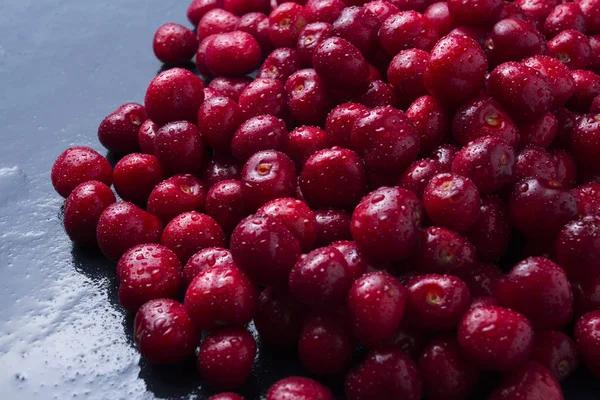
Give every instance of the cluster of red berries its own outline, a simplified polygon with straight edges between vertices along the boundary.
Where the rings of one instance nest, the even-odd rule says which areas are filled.
[[[297,347],[301,363],[316,377],[345,374],[347,399],[467,399],[485,370],[503,374],[502,382],[489,399],[563,399],[559,383],[578,367],[579,359],[600,378],[600,0],[515,0],[450,0],[433,3],[428,0],[313,0],[281,3],[268,0],[194,0],[187,13],[197,32],[174,23],[159,27],[154,39],[155,56],[172,67],[185,66],[194,56],[198,70],[210,83],[181,67],[161,72],[146,89],[145,104],[127,103],[101,121],[98,140],[111,152],[123,156],[113,169],[105,158],[88,147],[72,147],[60,155],[52,170],[52,184],[65,199],[64,223],[67,234],[78,246],[96,246],[117,265],[120,304],[135,315],[134,336],[140,352],[151,364],[177,363],[197,353],[199,374],[217,391],[234,390],[249,378],[256,353],[255,339],[244,327],[252,321],[263,342],[274,347]],[[266,399],[331,400],[331,391],[313,379],[293,377],[274,384]],[[352,367],[358,344],[368,352]],[[237,394],[220,394],[212,399],[241,399]],[[506,265],[507,253],[514,256],[504,273],[497,265]],[[246,75],[258,69],[256,80]]]

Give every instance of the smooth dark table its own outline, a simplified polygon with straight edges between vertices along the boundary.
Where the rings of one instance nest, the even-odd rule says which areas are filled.
[[[105,154],[95,136],[99,122],[119,105],[129,101],[142,102],[146,86],[162,67],[152,54],[151,43],[155,29],[163,23],[173,21],[189,25],[184,15],[189,0],[1,0],[0,5],[0,196],[0,400],[38,399],[206,399],[212,394],[197,375],[193,360],[182,366],[155,368],[142,361],[133,344],[131,332],[132,317],[121,310],[117,302],[114,265],[99,255],[74,248],[63,231],[61,219],[62,198],[53,191],[49,177],[53,161],[66,148],[73,145],[88,145]],[[291,353],[270,351],[259,344],[259,355],[251,380],[239,391],[249,400],[261,398],[272,383],[286,376],[306,373]],[[600,383],[583,370],[565,384],[566,399],[581,400],[600,399]],[[341,394],[341,379],[334,380],[330,384]]]

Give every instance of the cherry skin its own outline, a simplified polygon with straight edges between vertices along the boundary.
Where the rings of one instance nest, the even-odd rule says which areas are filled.
[[[417,366],[413,360],[401,350],[389,347],[385,347],[370,352],[365,360],[346,377],[345,388],[346,397],[350,400],[389,399],[399,399],[416,400],[421,399],[422,385]]]
[[[299,339],[298,348],[299,357],[303,365],[312,373],[318,375],[335,375],[346,371],[351,364],[352,358],[354,351],[354,340],[349,332],[345,322],[342,318],[335,315],[321,314],[317,314],[309,317],[305,320],[301,334]]]
[[[113,153],[123,155],[139,151],[138,132],[143,122],[148,118],[146,110],[141,104],[135,103],[127,103],[122,105],[104,119],[98,127],[98,139],[103,146]]]
[[[223,0],[193,0],[189,6],[186,13],[189,21],[195,26],[197,26],[201,18],[208,12],[213,9],[218,8],[222,8],[224,4]]]
[[[130,312],[135,312],[145,303],[151,300],[163,298],[175,298],[179,293],[181,285],[181,265],[174,252],[163,246],[154,244],[143,244],[131,248],[122,256],[117,265],[117,274],[120,283],[118,293],[119,302],[124,309]]]
[[[242,190],[242,182],[235,180],[224,180],[212,186],[207,195],[206,208],[206,213],[217,221],[228,237],[242,219],[249,215],[249,211],[245,205]]]
[[[53,165],[51,173],[51,179],[53,187],[62,197],[67,198],[76,187],[83,183],[90,181],[98,181],[110,186],[113,181],[113,171],[109,161],[91,148],[82,146],[76,146],[65,150],[57,159]]]
[[[199,43],[198,39],[194,32],[179,24],[173,23],[168,23],[159,27],[155,34],[153,42],[153,49],[156,56],[160,61],[166,64],[176,66],[181,66],[190,61],[197,51]]]
[[[243,118],[241,109],[235,101],[225,96],[216,96],[205,100],[200,107],[198,112],[197,125],[202,137],[211,148],[221,150],[229,150],[233,136],[236,131],[241,124]]]
[[[345,148],[349,148],[351,145],[350,140],[351,132],[354,122],[368,109],[364,105],[355,103],[345,103],[334,108],[328,115],[325,124],[325,129],[330,145]]]
[[[568,67],[569,69],[574,70],[587,68],[592,58],[592,50],[588,38],[582,33],[572,29],[562,31],[548,42],[548,50],[549,55],[557,59]]]
[[[469,143],[459,151],[452,165],[452,172],[459,175],[469,178],[477,187],[481,194],[489,194],[499,191],[508,184],[512,182],[513,173],[513,169],[515,162],[515,153],[513,148],[507,143],[498,137],[490,136],[483,136]]]
[[[280,152],[272,150],[258,151],[248,159],[243,168],[241,176],[242,188],[242,193],[245,205],[251,210],[256,210],[268,202],[277,198],[288,197],[293,197],[295,190],[296,181],[295,166],[292,160],[287,156]]]
[[[571,73],[574,82],[575,88],[573,95],[567,103],[567,105],[571,110],[586,112],[590,107],[596,96],[600,95],[600,75],[588,70],[576,70]]]
[[[242,328],[230,328],[212,332],[204,339],[200,345],[197,364],[199,373],[208,383],[212,387],[219,390],[231,390],[236,388],[245,382],[251,374],[252,368],[256,354],[256,343],[253,336],[246,330]]]
[[[419,133],[412,121],[401,111],[389,106],[375,108],[364,113],[355,121],[351,133],[351,144],[364,159],[366,168],[373,173],[384,175],[396,175],[403,170],[415,160],[419,152]]]
[[[460,233],[466,232],[473,227],[479,215],[481,202],[479,192],[473,182],[469,179],[459,175],[447,173],[443,173],[433,177],[427,185],[424,191],[423,198],[423,202],[425,210],[430,219],[436,224],[456,231]]]
[[[230,263],[225,263],[221,265],[214,265],[199,272],[191,282],[186,291],[184,304],[195,326],[200,330],[211,330],[225,326],[240,327],[250,322],[256,312],[259,294],[256,286],[241,269]]]
[[[600,183],[589,183],[576,187],[578,188],[573,189],[573,193],[578,200],[578,207],[580,216],[591,215],[600,215]]]
[[[105,256],[115,262],[129,249],[139,244],[152,243],[159,243],[161,234],[163,230],[163,225],[157,217],[128,202],[119,201],[108,206],[102,213],[98,221],[96,233],[97,238],[100,249]]]
[[[289,133],[284,121],[272,115],[260,115],[248,119],[239,126],[232,139],[231,144],[231,148],[233,156],[241,161],[245,161],[257,152],[265,150],[273,150],[286,151],[289,139]]]
[[[470,274],[476,265],[476,252],[475,248],[467,239],[452,231],[441,227],[428,227],[420,233],[420,239],[418,244],[410,258],[410,263],[416,267],[418,271],[427,273],[440,274],[449,274],[462,277]]]
[[[553,375],[560,382],[567,378],[578,368],[579,362],[579,356],[576,344],[568,335],[557,331],[548,330],[536,332],[532,356],[532,360],[537,362],[546,367]]]
[[[286,400],[290,399],[299,400],[334,400],[330,390],[316,381],[305,377],[289,377],[278,381],[270,387],[267,393],[266,400]]]
[[[349,209],[353,208],[360,201],[366,190],[366,174],[362,162],[356,153],[350,150],[334,147],[330,149],[321,150],[315,153],[309,158],[302,169],[300,176],[300,187],[304,196],[309,204],[314,207],[327,207]]]
[[[372,345],[390,338],[399,326],[403,316],[406,304],[407,292],[403,285],[394,277],[384,272],[376,272],[366,274],[354,281],[348,295],[346,303],[349,311],[354,335],[363,344]]]
[[[356,208],[352,216],[351,229],[352,235],[360,251],[375,260],[390,261],[399,261],[407,258],[416,245],[419,238],[419,230],[423,214],[423,210],[420,202],[412,192],[396,187],[383,187],[365,196]]]
[[[311,23],[318,22],[333,23],[339,16],[346,6],[342,0],[308,0],[304,7],[307,21]]]
[[[523,146],[532,145],[544,148],[549,147],[554,141],[558,133],[559,121],[552,113],[548,112],[536,120],[521,125],[519,128],[521,136],[521,145]]]
[[[476,97],[460,106],[454,115],[452,123],[452,131],[454,138],[460,145],[465,146],[470,142],[481,137],[488,136],[493,136],[502,139],[510,145],[515,147],[519,144],[520,138],[518,129],[513,121],[499,104],[491,98],[487,97]]]
[[[532,257],[524,260],[515,265],[507,275],[498,282],[495,293],[500,305],[523,313],[531,322],[536,329],[560,329],[566,326],[571,318],[573,305],[573,294],[566,274],[562,268],[548,259],[541,257]]]
[[[458,344],[456,339],[450,336],[440,336],[429,343],[423,350],[418,359],[419,371],[423,380],[423,387],[428,399],[458,400],[466,398],[473,392],[480,376],[479,370],[466,360]]]
[[[431,94],[444,103],[457,104],[477,94],[482,86],[487,68],[486,56],[480,46],[472,39],[465,36],[453,36],[449,35],[439,40],[433,48],[424,75],[425,86]]]
[[[246,77],[237,77],[233,78],[221,77],[217,77],[210,82],[209,87],[210,88],[231,99],[237,103],[244,89],[253,81],[252,78]]]
[[[448,3],[448,8],[453,19],[457,25],[465,25],[486,26],[495,23],[499,18],[503,8],[503,2],[498,0],[480,1],[472,1],[465,3],[455,0],[450,0]]]
[[[409,106],[406,112],[406,116],[413,122],[419,131],[420,155],[428,155],[436,148],[446,142],[450,132],[450,117],[446,109],[432,96],[425,95],[418,98]]]
[[[201,170],[204,157],[204,141],[196,126],[189,122],[181,121],[169,123],[161,127],[157,132],[154,142],[156,156],[165,169],[173,173],[185,173],[198,174]]]
[[[392,58],[402,50],[414,48],[430,52],[439,37],[437,30],[433,24],[422,14],[412,10],[410,11],[402,11],[392,15],[383,22],[379,31],[379,42],[382,49]]]
[[[270,10],[270,2],[265,0],[224,0],[224,9],[237,15],[242,16],[248,13],[253,12],[264,12],[268,13]]]
[[[231,155],[227,153],[214,153],[211,159],[205,165],[201,174],[201,179],[206,185],[209,188],[213,186],[217,183],[226,180],[240,180],[243,165]]]
[[[436,160],[428,158],[415,161],[405,170],[398,183],[400,187],[411,191],[416,194],[421,199],[426,186],[432,177],[440,173],[445,172],[445,168]]]
[[[264,61],[257,76],[259,78],[276,79],[285,82],[290,75],[300,69],[300,61],[297,51],[291,48],[279,48],[270,53]]]
[[[506,371],[516,368],[527,361],[532,350],[534,335],[533,327],[526,317],[519,313],[505,308],[494,306],[481,306],[467,311],[460,322],[458,330],[458,340],[461,348],[468,359],[485,369],[496,371]]]
[[[525,365],[507,374],[498,388],[493,392],[489,398],[491,400],[508,400],[520,395],[542,398],[550,400],[559,400],[563,399],[563,394],[559,384],[550,371],[542,365],[535,362],[530,362]]]
[[[134,153],[126,156],[119,161],[114,168],[113,179],[116,192],[123,200],[131,202],[139,206],[144,207],[147,203],[149,197],[155,186],[163,180],[166,174],[157,157],[146,154]]]
[[[221,393],[210,397],[208,400],[244,400],[244,398],[237,394],[232,392],[229,392],[225,393]]]
[[[429,55],[426,51],[418,49],[407,49],[401,51],[395,55],[387,68],[387,76],[389,83],[397,90],[397,102],[399,106],[408,106],[419,97],[427,94],[427,90],[425,87],[423,76],[429,59]]]
[[[304,8],[300,5],[295,3],[288,2],[279,5],[273,10],[269,16],[269,36],[272,43],[276,48],[287,47],[294,47],[298,39],[300,33],[307,23],[305,12]]]
[[[298,241],[281,221],[264,215],[251,215],[240,222],[233,232],[230,239],[230,250],[236,263],[256,282],[263,285],[278,284],[288,281],[289,274],[300,255],[301,250]]]
[[[198,37],[201,41],[210,35],[230,32],[234,31],[240,19],[240,18],[232,13],[221,8],[215,8],[205,13],[205,14],[200,20],[197,26],[197,31]]]
[[[292,297],[287,288],[280,286],[275,287],[269,287],[262,291],[260,295],[258,307],[254,320],[255,327],[260,335],[262,342],[277,348],[292,346],[297,344],[303,327],[303,322],[305,315],[305,307]]]
[[[575,278],[584,282],[600,276],[600,269],[598,265],[598,256],[600,253],[600,238],[598,234],[598,229],[600,226],[600,216],[594,215],[590,215],[567,223],[562,229],[558,235],[555,245],[556,259],[559,264],[571,278]]]
[[[313,55],[313,63],[315,71],[326,81],[336,88],[340,89],[360,87],[367,83],[369,72],[367,63],[360,51],[353,44],[346,40],[338,37],[331,37],[321,42],[317,47]]]
[[[548,16],[544,22],[543,29],[544,34],[548,37],[554,37],[564,30],[574,29],[581,32],[585,32],[585,20],[583,14],[579,8],[575,3],[566,3],[557,5]]]
[[[430,21],[437,27],[440,37],[447,35],[453,28],[455,24],[453,17],[450,12],[447,2],[436,2],[430,4],[424,12],[425,17]]]
[[[116,202],[115,196],[109,187],[103,183],[98,181],[88,181],[77,186],[68,197],[64,206],[64,225],[66,233],[73,242],[79,246],[92,248],[97,246],[96,231],[100,216],[107,207]]]
[[[289,110],[286,101],[284,82],[276,79],[258,78],[246,86],[240,95],[238,102],[245,119],[263,115],[271,115],[278,118],[287,119],[289,115]]]
[[[174,68],[161,73],[152,80],[146,91],[145,100],[145,107],[149,118],[159,125],[163,125],[169,122],[176,121],[186,121],[195,122],[197,117],[198,110],[204,99],[204,84],[202,80],[189,71],[179,68]],[[147,118],[143,118],[140,123],[144,121]]]
[[[362,54],[366,57],[373,55],[378,46],[378,32],[381,25],[376,15],[366,7],[358,7],[353,4],[349,4],[350,6],[345,8],[333,23],[333,34],[342,38],[348,41],[358,48]],[[361,1],[361,5],[365,2]]]
[[[553,240],[564,225],[568,222],[577,218],[577,200],[571,192],[561,187],[557,182],[535,179],[526,179],[516,183],[510,197],[509,208],[511,222],[521,233],[530,238],[548,238]]]
[[[485,49],[488,61],[491,66],[496,66],[504,62],[513,61],[520,61],[528,57],[537,55],[546,54],[548,46],[542,34],[529,22],[518,19],[509,18],[501,20],[495,24],[492,30],[485,41]]]
[[[230,251],[226,249],[217,247],[213,247],[207,248],[201,250],[192,256],[185,265],[183,269],[183,282],[186,289],[197,275],[201,272],[214,266],[225,267],[235,267],[237,266],[234,261]]]
[[[140,127],[138,133],[138,140],[141,152],[147,154],[155,154],[154,145],[154,139],[159,128],[154,122],[150,120],[146,120]]]
[[[308,68],[313,66],[313,55],[316,49],[322,41],[332,36],[332,27],[331,23],[323,22],[311,22],[302,31],[299,36],[296,48],[299,59],[302,66]],[[328,0],[315,0],[318,1],[330,1]],[[337,2],[342,0],[333,0]]]
[[[206,197],[206,190],[202,182],[190,174],[181,174],[170,177],[156,185],[150,194],[147,204],[147,208],[148,212],[160,218],[166,224],[178,215],[190,211],[203,211]]]
[[[428,274],[414,277],[407,282],[406,287],[408,293],[407,300],[406,318],[422,330],[430,332],[435,331],[448,331],[456,328],[462,316],[471,303],[471,297],[466,284],[455,276]]]
[[[341,252],[346,261],[351,274],[354,280],[359,278],[367,272],[378,270],[385,270],[390,267],[387,263],[374,262],[365,258],[358,250],[356,243],[352,241],[337,241],[330,246]]]
[[[537,70],[520,63],[512,62],[506,62],[495,68],[491,73],[487,81],[487,91],[490,96],[500,103],[505,110],[515,119],[521,121],[526,121],[534,119],[549,111],[554,100],[551,88],[547,80],[542,73]]]
[[[596,377],[600,376],[600,342],[598,332],[600,329],[600,311],[593,311],[585,314],[577,320],[574,330],[574,337],[576,341],[584,364]]]
[[[288,285],[293,296],[304,303],[316,309],[335,306],[344,300],[352,284],[352,276],[344,257],[339,250],[332,247],[324,247],[313,250],[299,259],[290,273]]]
[[[137,346],[142,356],[152,364],[176,364],[193,355],[200,336],[191,321],[184,306],[176,301],[169,299],[156,299],[148,302],[141,307],[135,317],[133,325],[133,335]]]
[[[225,235],[222,229],[214,219],[207,215],[195,211],[191,211],[179,215],[172,220],[165,228],[161,237],[161,244],[169,248],[175,252],[182,263],[185,264],[193,254],[207,247],[224,247],[226,243]]]
[[[304,165],[311,155],[318,151],[329,147],[328,138],[326,132],[318,127],[308,126],[301,126],[289,133],[289,140],[287,148],[287,153],[294,162],[300,167]]]
[[[578,121],[573,128],[569,140],[569,147],[574,158],[581,167],[587,169],[591,172],[600,173],[600,164],[594,155],[595,155],[600,147],[600,114],[587,114]]]
[[[199,73],[204,77],[210,78],[212,75],[206,63],[206,51],[209,45],[216,36],[216,34],[210,34],[210,35],[201,40],[197,51],[195,61],[196,67]],[[211,89],[206,87],[203,91],[205,94],[205,98],[208,98],[207,94],[212,93],[212,92],[207,91]]]
[[[482,299],[490,298],[494,299],[494,304],[489,305],[498,305],[494,297],[496,285],[503,276],[502,270],[498,267],[492,264],[485,264],[481,263],[474,268],[473,268],[469,274],[462,276],[462,278],[467,285],[471,294],[474,298],[471,307],[477,298]]]
[[[285,87],[288,103],[292,117],[298,124],[315,125],[323,125],[327,112],[331,109],[333,100],[332,100],[328,91],[326,90],[325,83],[315,70],[311,69],[304,69],[298,71],[290,76],[286,82]]]
[[[527,59],[523,61],[523,64],[539,71],[547,80],[552,91],[554,100],[552,104],[552,109],[556,109],[564,105],[572,95],[574,91],[574,83],[569,68],[558,60],[548,56],[539,55]]]
[[[350,231],[351,215],[342,210],[329,209],[327,210],[318,210],[315,212],[317,231],[317,240],[314,246],[326,246],[340,240],[351,240],[352,236]]]
[[[497,261],[508,249],[512,231],[509,217],[507,204],[498,197],[492,196],[482,198],[479,216],[474,225],[467,234],[467,237],[477,250],[477,256],[480,261],[491,262]]]
[[[251,12],[241,16],[238,21],[235,29],[241,31],[251,34],[258,42],[262,50],[262,54],[267,54],[274,49],[269,37],[269,20],[268,15],[264,14],[261,12]]]
[[[364,4],[364,8],[372,12],[379,20],[382,24],[388,17],[401,11],[396,5],[395,5],[385,0],[374,0]]]
[[[258,210],[257,214],[265,215],[279,220],[289,229],[299,242],[303,251],[307,252],[311,250],[317,238],[317,226],[315,213],[309,208],[307,204],[299,200],[291,198],[280,198],[267,203]]]

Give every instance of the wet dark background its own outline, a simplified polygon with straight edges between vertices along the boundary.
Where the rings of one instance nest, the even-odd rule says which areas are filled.
[[[141,360],[134,347],[131,335],[132,317],[123,313],[117,304],[114,266],[97,254],[85,253],[73,248],[62,229],[60,217],[63,200],[52,189],[49,174],[53,161],[66,148],[73,145],[88,145],[104,153],[96,138],[96,130],[101,119],[121,104],[130,101],[142,102],[146,85],[162,67],[152,54],[151,43],[155,29],[162,23],[172,21],[188,24],[184,15],[189,0],[36,0],[0,0],[0,400],[37,399],[206,399],[211,394],[197,376],[193,362],[178,367],[153,368]],[[285,376],[304,373],[291,354],[270,352],[259,345],[259,355],[254,375],[240,392],[250,400],[259,398],[273,382]],[[583,370],[565,384],[566,399],[600,399],[600,383]],[[340,382],[330,382],[339,392]]]

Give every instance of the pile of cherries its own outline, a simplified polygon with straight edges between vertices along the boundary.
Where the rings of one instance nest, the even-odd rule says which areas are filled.
[[[252,320],[263,343],[278,348],[297,348],[299,359],[313,378],[345,375],[345,394],[349,400],[421,399],[468,399],[485,373],[502,377],[489,399],[563,399],[559,383],[577,369],[580,360],[600,378],[600,0],[518,0],[512,3],[499,0],[316,0],[285,2],[262,0],[194,0],[187,13],[197,31],[172,23],[161,26],[154,37],[155,56],[172,68],[160,73],[147,88],[144,104],[126,103],[104,119],[97,132],[102,145],[121,158],[113,169],[105,157],[88,147],[72,147],[59,156],[52,170],[52,184],[65,199],[64,224],[68,236],[79,246],[96,247],[117,264],[119,301],[125,310],[135,314],[134,336],[141,355],[154,364],[175,364],[196,354],[199,373],[215,391],[235,390],[249,378],[256,354],[255,337],[245,328]],[[332,400],[331,390],[311,378],[289,377],[269,388],[267,400]],[[198,71],[209,83],[184,68],[194,56]],[[211,399],[242,399],[231,392]],[[247,75],[258,69],[255,80]]]

